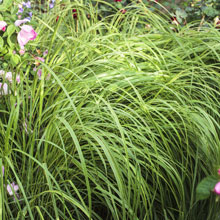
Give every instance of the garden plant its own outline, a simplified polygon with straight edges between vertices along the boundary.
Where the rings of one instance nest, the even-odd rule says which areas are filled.
[[[217,18],[218,14],[192,19],[181,5],[172,10],[159,1],[101,1],[78,0],[52,1],[22,1],[2,0],[0,6],[0,142],[0,219],[5,220],[19,219],[46,220],[172,220],[220,220],[220,185],[219,181],[220,167],[220,35]],[[217,1],[212,1],[213,8],[218,12]]]

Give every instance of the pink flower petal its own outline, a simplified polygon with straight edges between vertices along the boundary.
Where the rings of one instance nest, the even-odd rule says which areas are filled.
[[[40,61],[43,62],[45,61],[45,59],[41,57],[35,57],[35,59]]]
[[[20,75],[17,75],[16,78],[17,83],[20,83]]]
[[[7,24],[5,21],[0,21],[0,30],[1,30],[5,31]]]
[[[0,83],[0,95],[6,95],[10,93],[8,89],[8,84],[6,83]],[[2,91],[1,92],[1,90],[2,90]]]
[[[24,19],[20,20],[16,20],[14,24],[16,25],[14,26],[19,26],[24,23],[29,22],[29,20],[27,19]]]
[[[219,195],[220,195],[220,182],[219,182],[215,185],[214,190],[214,192]]]
[[[34,40],[37,36],[37,34],[32,27],[33,26],[28,25],[24,25],[21,27],[21,31],[18,33],[17,38],[19,44],[21,48],[22,49],[23,49],[25,44],[27,44],[29,40]]]
[[[32,26],[28,25],[23,25],[21,28],[21,30],[27,32],[32,32],[30,31],[34,30]]]
[[[12,72],[8,72],[5,74],[5,78],[10,82],[12,82]]]
[[[41,79],[42,73],[42,69],[39,69],[37,73],[37,74],[39,78],[40,79]]]
[[[48,54],[48,50],[47,49],[43,52],[43,56],[46,56]]]
[[[20,31],[17,36],[17,39],[19,44],[21,48],[26,44],[27,44],[29,40],[27,39],[29,38],[26,38],[25,34]]]
[[[26,52],[25,51],[24,49],[20,49],[19,52],[20,55],[22,55]]]
[[[18,185],[14,185],[14,190],[15,192],[19,190],[19,186]]]
[[[12,183],[7,185],[7,187],[6,187],[9,194],[10,195],[12,196],[13,194],[13,189],[15,193],[19,190],[19,186],[17,185],[13,182]]]

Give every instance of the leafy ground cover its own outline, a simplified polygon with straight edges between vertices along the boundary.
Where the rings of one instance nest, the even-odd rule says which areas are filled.
[[[24,46],[27,57],[19,53],[21,63],[9,65],[4,69],[20,76],[19,85],[14,77],[11,85],[3,76],[3,82],[8,84],[9,91],[1,90],[0,115],[0,131],[1,155],[0,166],[5,168],[1,172],[0,214],[2,219],[62,219],[127,220],[198,219],[211,220],[219,218],[220,213],[216,195],[212,191],[210,199],[201,201],[196,198],[196,186],[206,175],[215,175],[219,167],[220,121],[219,109],[220,95],[220,63],[220,31],[208,23],[205,29],[195,22],[182,27],[172,24],[166,16],[154,13],[142,4],[137,7],[128,6],[125,13],[118,11],[114,15],[100,19],[94,6],[80,1],[63,4],[57,4],[47,13],[34,13],[32,22],[38,37]],[[36,54],[45,59],[36,59]],[[43,57],[43,51],[49,51]]]

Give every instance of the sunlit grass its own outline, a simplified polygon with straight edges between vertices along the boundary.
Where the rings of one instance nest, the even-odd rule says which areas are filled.
[[[43,67],[44,73],[41,80],[29,80],[28,73],[24,74],[16,96],[2,96],[1,107],[1,147],[2,163],[5,167],[5,175],[3,180],[7,185],[7,180],[14,181],[19,185],[20,198],[15,200],[7,195],[5,188],[1,186],[2,219],[115,219],[145,220],[160,219],[216,219],[219,214],[219,206],[214,197],[207,201],[195,202],[195,188],[198,181],[206,175],[214,173],[219,163],[219,124],[220,120],[219,109],[219,88],[220,84],[219,69],[219,48],[220,36],[218,30],[211,28],[199,31],[185,27],[175,32],[171,30],[167,21],[140,5],[138,10],[129,6],[126,14],[119,14],[99,21],[95,9],[90,5],[84,5],[80,2],[66,5],[64,9],[55,8],[61,19],[56,23],[57,14],[43,15],[35,18],[39,24],[37,29],[38,39],[31,44],[49,50],[48,57]],[[74,19],[71,14],[72,8],[78,8],[78,19]],[[47,72],[51,74],[51,80],[45,80]],[[145,28],[146,22],[152,25],[150,29]],[[91,15],[90,19],[86,18],[87,12]],[[27,131],[23,128],[26,121]]]

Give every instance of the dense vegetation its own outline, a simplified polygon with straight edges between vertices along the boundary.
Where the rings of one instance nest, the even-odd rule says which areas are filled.
[[[190,219],[212,220],[219,219],[220,211],[219,203],[215,201],[216,196],[212,192],[209,200],[196,201],[196,186],[206,175],[215,174],[220,164],[220,55],[220,31],[207,22],[206,27],[201,27],[199,22],[194,22],[181,27],[171,23],[167,15],[153,12],[143,4],[134,7],[128,6],[125,13],[116,10],[115,14],[100,18],[94,5],[79,0],[62,5],[58,4],[48,13],[35,13],[33,24],[38,35],[36,39],[30,43],[29,53],[48,51],[45,62],[39,62],[42,73],[41,77],[33,72],[30,63],[35,62],[34,58],[30,56],[23,59],[21,64],[9,66],[6,69],[20,74],[20,84],[13,84],[10,88],[11,93],[6,95],[2,93],[0,105],[0,141],[1,145],[0,158],[0,165],[5,167],[4,173],[1,177],[0,215],[2,219],[48,219],[139,220],[179,220]],[[14,181],[20,187],[15,196],[10,196],[4,186]]]

